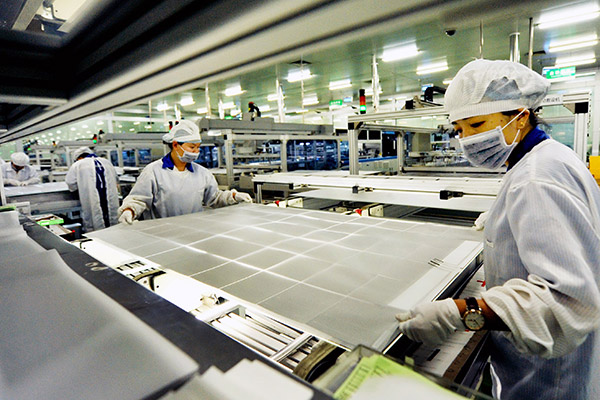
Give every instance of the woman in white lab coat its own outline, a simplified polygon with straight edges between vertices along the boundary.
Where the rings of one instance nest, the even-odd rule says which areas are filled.
[[[446,106],[466,157],[476,166],[495,168],[507,165],[508,170],[495,202],[489,211],[484,230],[484,262],[487,290],[480,299],[455,300],[451,299],[420,305],[408,312],[398,314],[400,330],[413,340],[434,344],[442,342],[455,330],[491,329],[491,364],[494,397],[500,399],[600,399],[600,245],[600,189],[584,164],[571,149],[555,141],[538,128],[533,111],[541,104],[550,84],[541,76],[520,64],[507,61],[476,60],[463,67],[454,78],[445,95]]]
[[[78,191],[82,210],[81,214],[84,233],[105,228],[117,224],[119,201],[117,174],[112,164],[106,159],[96,156],[89,147],[81,147],[73,153],[74,164],[70,167],[65,179],[70,191]]]
[[[151,163],[144,168],[133,188],[119,209],[119,222],[131,223],[143,215],[145,219],[170,217],[202,211],[204,206],[213,207],[221,207],[242,202],[252,202],[251,198],[248,194],[234,190],[228,191],[219,190],[217,183],[212,173],[202,166],[193,162],[198,157],[201,139],[197,125],[190,121],[184,120],[174,126],[170,132],[163,136],[163,140],[169,144],[171,151],[161,159]]]

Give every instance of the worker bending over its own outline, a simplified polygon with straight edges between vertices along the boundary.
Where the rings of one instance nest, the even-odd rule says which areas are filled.
[[[117,175],[114,167],[107,159],[96,156],[89,147],[81,147],[73,153],[74,164],[70,167],[65,179],[70,191],[78,191],[82,210],[81,214],[84,233],[105,228],[117,224],[119,201]]]
[[[4,180],[4,185],[17,186],[25,186],[40,183],[40,179],[37,171],[29,165],[29,157],[24,152],[16,152],[11,155],[11,162],[0,165]]]

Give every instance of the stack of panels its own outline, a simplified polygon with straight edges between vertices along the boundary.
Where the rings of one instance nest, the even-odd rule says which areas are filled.
[[[342,345],[353,347],[359,344],[382,348],[381,337],[389,337],[397,325],[394,316],[399,309],[409,308],[422,301],[427,301],[456,277],[481,248],[481,233],[465,228],[426,223],[358,217],[310,210],[268,207],[252,204],[244,204],[171,218],[137,222],[130,226],[118,225],[89,235],[215,287],[243,300],[258,305],[292,321],[305,325]]]

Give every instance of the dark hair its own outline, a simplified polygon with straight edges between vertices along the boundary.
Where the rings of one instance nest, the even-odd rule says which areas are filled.
[[[163,141],[163,143],[167,145],[171,151],[173,149],[173,145],[172,142],[167,142]]]
[[[547,128],[548,124],[536,114],[536,110],[532,109],[528,109],[529,113],[529,117],[528,121],[532,127],[533,128],[540,126]],[[501,113],[506,116],[514,116],[520,113],[520,110],[512,110],[510,111],[501,112]]]

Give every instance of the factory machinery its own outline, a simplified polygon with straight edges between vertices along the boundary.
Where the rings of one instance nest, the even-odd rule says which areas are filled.
[[[339,387],[339,362],[334,376],[330,367],[334,362],[368,352],[416,360],[420,371],[447,387],[460,383],[474,388],[477,374],[468,367],[482,347],[469,334],[460,340],[471,344],[472,351],[467,355],[417,347],[398,332],[394,316],[399,309],[409,308],[419,303],[457,295],[467,283],[482,279],[473,277],[481,263],[481,233],[469,229],[437,224],[343,215],[326,212],[248,204],[233,206],[180,217],[137,222],[130,226],[120,225],[90,234],[69,244],[46,229],[21,219],[33,247],[55,248],[69,267],[127,308],[191,356],[202,374],[213,364],[225,371],[242,359],[262,360],[296,384],[294,392],[309,389],[308,398],[325,398]],[[1,222],[14,233],[21,229],[12,217]],[[464,394],[471,394],[469,387],[455,387]],[[18,260],[21,266],[28,265],[30,260]],[[8,260],[12,255],[3,251]]]

